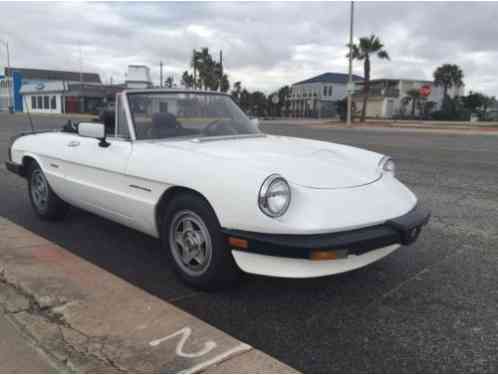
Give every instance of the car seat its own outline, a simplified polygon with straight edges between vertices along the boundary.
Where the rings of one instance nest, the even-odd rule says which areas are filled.
[[[158,112],[152,114],[152,127],[149,133],[150,137],[157,139],[175,137],[181,135],[181,126],[177,121],[175,116],[168,112]]]

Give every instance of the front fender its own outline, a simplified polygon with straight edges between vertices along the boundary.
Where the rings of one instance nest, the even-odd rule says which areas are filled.
[[[243,169],[239,161],[222,159],[210,155],[193,152],[172,146],[162,147],[160,153],[150,149],[151,144],[135,144],[133,154],[130,160],[127,173],[133,176],[139,176],[145,180],[154,181],[160,189],[155,202],[156,204],[166,189],[172,186],[182,186],[198,192],[206,198],[214,209],[222,227],[253,232],[269,233],[303,234],[324,233],[352,229],[384,222],[407,213],[415,206],[417,201],[413,193],[394,177],[385,175],[375,182],[354,188],[320,189],[308,188],[291,183],[292,199],[289,209],[281,218],[271,218],[263,214],[258,207],[258,194],[263,181],[277,169],[248,167],[245,163]]]

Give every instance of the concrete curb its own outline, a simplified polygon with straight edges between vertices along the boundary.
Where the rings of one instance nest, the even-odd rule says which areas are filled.
[[[366,125],[358,124],[354,124],[350,127],[348,127],[343,123],[306,123],[296,123],[291,126],[299,126],[314,129],[327,129],[350,130],[360,130],[383,131],[395,131],[411,133],[455,134],[458,135],[498,135],[498,128],[491,127],[483,128],[473,128],[463,127],[459,128],[455,127],[439,127],[417,126],[399,126],[370,124]],[[283,125],[279,123],[264,122],[263,126],[279,125]]]
[[[78,372],[149,372],[188,373],[210,372],[265,373],[297,373],[294,369],[236,339],[162,300],[153,296],[41,237],[5,219],[0,217],[0,305],[6,314],[49,355],[70,370]]]

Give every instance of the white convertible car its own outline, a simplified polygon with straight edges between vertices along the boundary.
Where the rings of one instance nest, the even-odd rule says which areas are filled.
[[[248,119],[229,95],[213,92],[178,90],[130,90],[117,94],[115,114],[102,116],[102,123],[92,122],[66,125],[62,130],[24,133],[13,139],[6,167],[27,179],[30,199],[35,212],[43,219],[62,219],[71,204],[158,238],[170,256],[175,269],[186,282],[199,288],[212,289],[230,284],[243,271],[248,273],[293,278],[318,277],[353,270],[383,258],[400,246],[414,243],[431,213],[418,205],[416,196],[395,178],[395,165],[388,156],[344,145],[296,138],[268,135],[259,131],[257,121]]]

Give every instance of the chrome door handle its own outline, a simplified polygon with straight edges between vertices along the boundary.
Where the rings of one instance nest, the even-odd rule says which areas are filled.
[[[72,141],[68,143],[67,146],[70,147],[76,147],[80,145],[80,142],[78,141]]]

